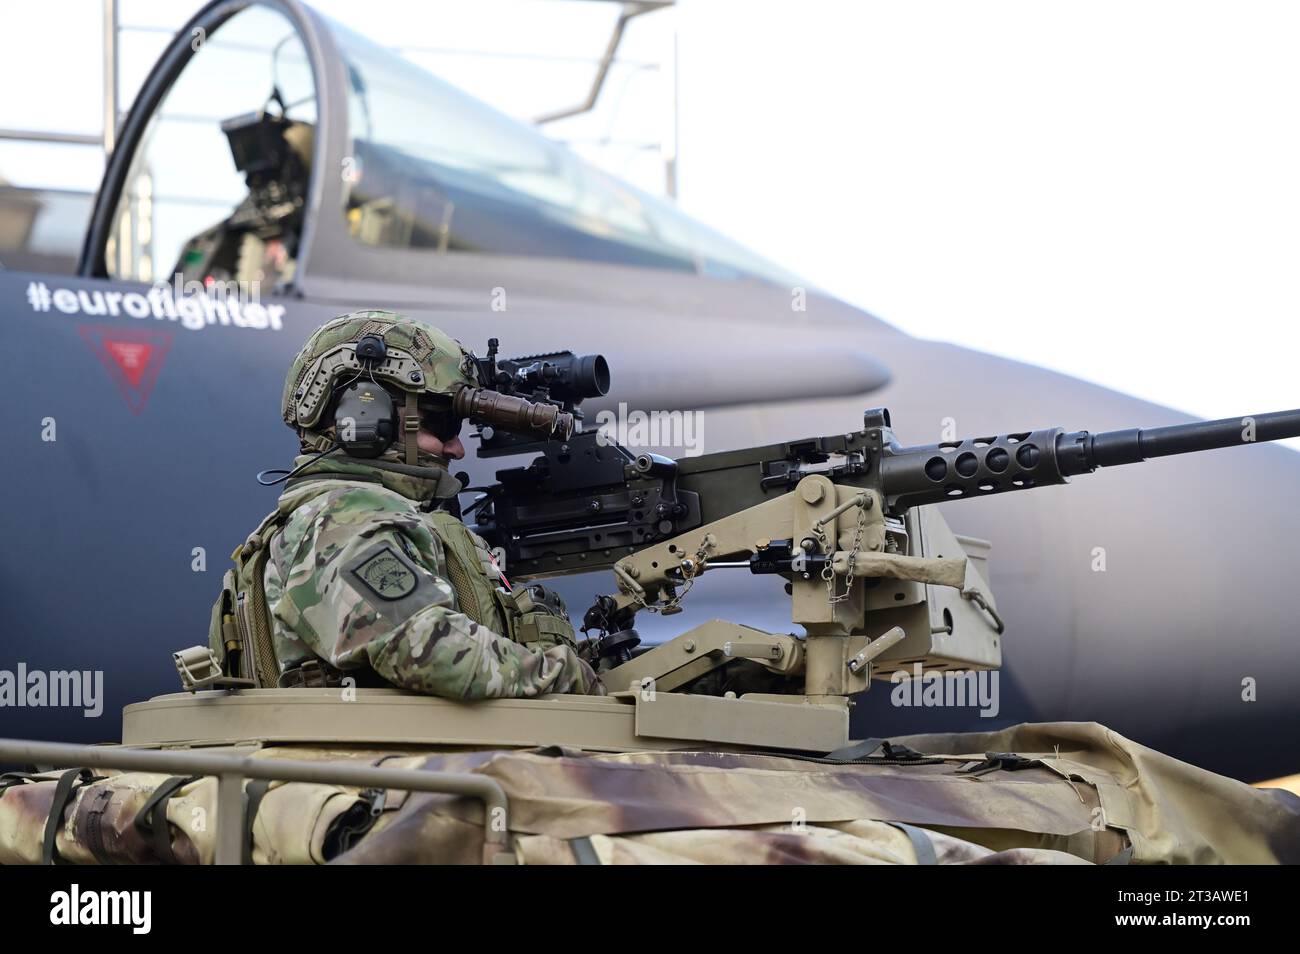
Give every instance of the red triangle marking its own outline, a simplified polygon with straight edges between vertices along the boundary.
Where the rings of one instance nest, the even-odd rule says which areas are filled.
[[[172,342],[171,332],[126,328],[110,325],[81,325],[78,330],[105,367],[133,413],[141,413],[156,381]]]
[[[139,389],[141,378],[148,365],[154,347],[149,343],[121,341],[105,338],[103,343],[125,375],[132,389]]]

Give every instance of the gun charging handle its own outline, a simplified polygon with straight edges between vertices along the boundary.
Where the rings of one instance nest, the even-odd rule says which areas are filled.
[[[575,427],[575,416],[551,404],[532,402],[522,398],[487,389],[463,386],[453,395],[452,404],[455,413],[477,423],[491,425],[513,433],[547,439],[569,440]]]

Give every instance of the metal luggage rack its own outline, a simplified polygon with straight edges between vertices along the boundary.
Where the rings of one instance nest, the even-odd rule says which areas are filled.
[[[511,864],[516,860],[510,845],[508,799],[500,783],[479,774],[431,771],[224,755],[186,751],[156,751],[107,746],[65,744],[0,738],[0,762],[46,766],[104,768],[174,775],[204,775],[218,778],[215,864],[236,865],[241,863],[245,779],[260,779],[340,785],[458,795],[477,799],[484,804],[484,863]]]

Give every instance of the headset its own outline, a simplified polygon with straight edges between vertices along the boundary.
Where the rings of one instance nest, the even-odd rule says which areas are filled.
[[[355,353],[369,379],[364,381],[359,376],[335,389],[334,430],[336,444],[349,456],[366,459],[376,458],[385,452],[397,437],[398,417],[392,395],[374,379],[373,368],[387,357],[387,347],[382,339],[374,335],[365,335],[357,343]]]
[[[347,382],[335,387],[330,399],[333,405],[334,443],[292,470],[276,469],[262,471],[256,476],[260,485],[271,486],[286,481],[327,454],[342,449],[348,456],[363,459],[377,458],[389,448],[397,437],[399,421],[396,405],[390,392],[375,380],[373,369],[387,358],[387,345],[378,335],[365,335],[355,344],[355,355],[362,369]],[[445,425],[439,429],[439,436],[446,432]],[[266,479],[271,475],[281,475],[275,480]],[[450,440],[453,435],[441,439]]]

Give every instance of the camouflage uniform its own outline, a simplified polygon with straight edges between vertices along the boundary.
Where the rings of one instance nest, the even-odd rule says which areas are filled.
[[[420,452],[417,467],[408,464],[401,442],[374,461],[350,458],[337,451],[304,468],[281,496],[263,579],[276,661],[283,675],[316,658],[345,673],[371,671],[395,686],[451,698],[530,697],[549,692],[603,694],[604,690],[589,665],[576,654],[570,624],[526,600],[521,608],[501,587],[504,582],[486,554],[486,544],[448,514],[432,512],[432,505],[461,489],[442,459]],[[313,335],[290,371],[285,394],[285,419],[299,430],[305,449],[319,448],[324,425],[295,418],[294,397],[307,391],[313,357],[365,333],[382,333],[387,345],[416,354],[424,378],[422,394],[435,394],[466,374],[461,347],[436,330],[388,312],[364,312],[332,320]],[[470,581],[481,595],[472,615],[460,604],[466,581],[455,587],[449,573],[449,534],[459,534],[460,551],[483,556],[466,569],[489,578]],[[531,634],[527,646],[506,634]]]
[[[328,461],[340,479],[312,479],[285,492],[279,504],[289,519],[271,541],[265,583],[276,655],[283,672],[317,656],[342,671],[367,667],[398,687],[459,699],[534,696],[545,692],[603,692],[590,668],[565,641],[545,642],[536,650],[506,638],[460,611],[447,572],[443,538],[419,504],[434,489],[418,478],[378,470],[356,461]],[[347,481],[348,474],[379,477],[380,484]]]

